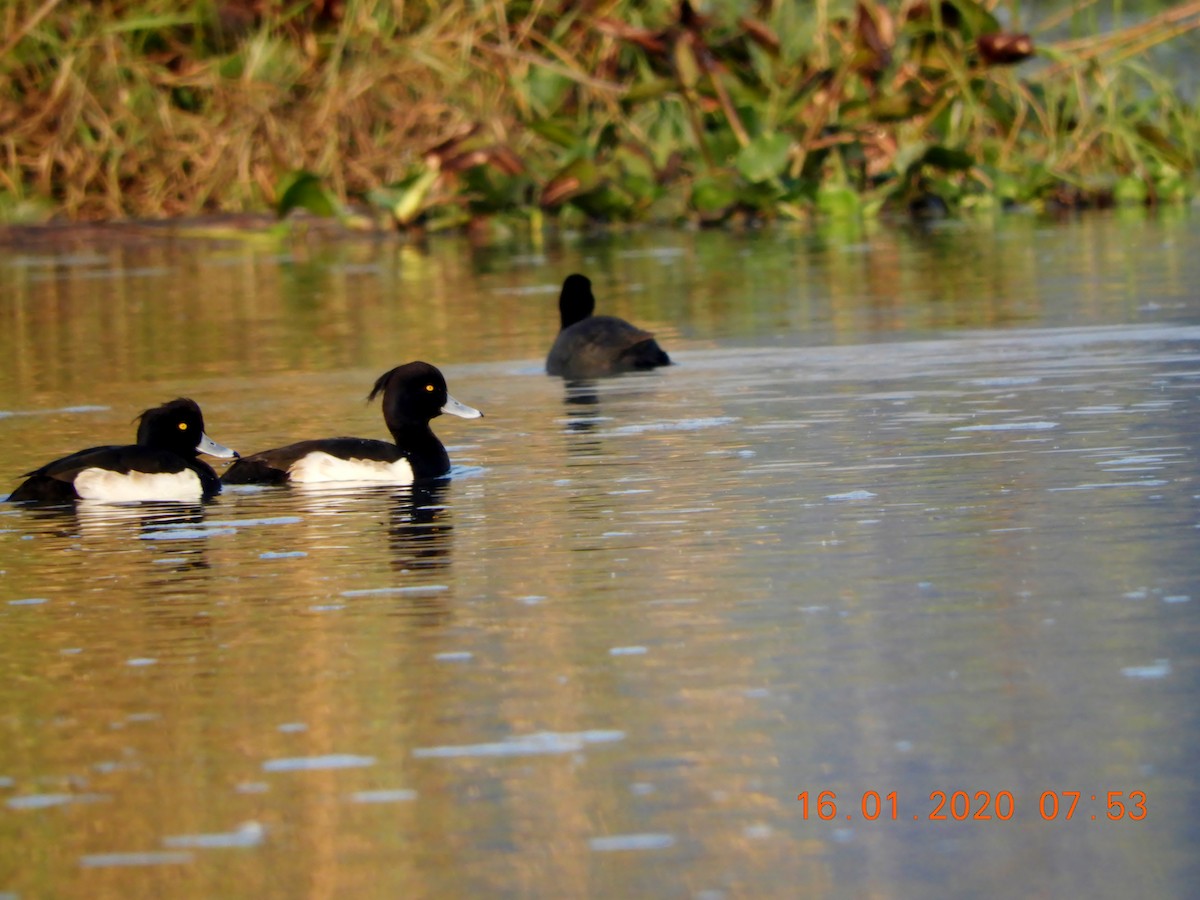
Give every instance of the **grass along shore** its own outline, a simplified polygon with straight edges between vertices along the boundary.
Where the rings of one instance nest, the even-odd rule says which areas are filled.
[[[393,2],[389,0],[229,0],[180,4],[165,0],[9,0],[0,17],[0,223],[169,217],[305,208],[355,225],[448,228],[541,220],[701,222],[873,214],[888,209],[933,216],[958,210],[1183,202],[1193,195],[1200,148],[1200,115],[1169,78],[1146,66],[1145,52],[1200,28],[1200,2],[1184,2],[1118,31],[1051,43],[1039,36],[1059,20],[1026,25],[1017,6],[967,0],[718,3],[548,2]]]

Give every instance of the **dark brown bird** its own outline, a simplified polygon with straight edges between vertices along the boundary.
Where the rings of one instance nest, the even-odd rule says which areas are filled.
[[[561,329],[547,357],[546,368],[548,374],[571,378],[592,378],[670,365],[670,359],[654,339],[653,335],[619,318],[611,316],[594,316],[595,300],[589,279],[580,274],[572,274],[565,279],[559,298]]]

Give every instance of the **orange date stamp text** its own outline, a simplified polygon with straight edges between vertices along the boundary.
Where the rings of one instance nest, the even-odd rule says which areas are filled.
[[[913,821],[1009,821],[1018,815],[1018,801],[1013,792],[1006,790],[996,791],[934,790],[919,810],[901,809],[902,802],[898,791],[884,792],[869,790],[839,798],[837,792],[826,790],[813,794],[805,790],[797,795],[803,819],[852,821],[856,819],[868,821],[905,819],[910,812]],[[1033,808],[1044,821],[1068,821],[1077,818],[1101,821],[1144,820],[1148,815],[1147,794],[1141,790],[1090,793],[1076,790],[1044,790]]]

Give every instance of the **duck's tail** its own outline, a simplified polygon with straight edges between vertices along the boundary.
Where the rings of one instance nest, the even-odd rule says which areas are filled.
[[[657,343],[653,338],[638,342],[622,352],[622,360],[632,369],[649,369],[672,364],[668,355]]]

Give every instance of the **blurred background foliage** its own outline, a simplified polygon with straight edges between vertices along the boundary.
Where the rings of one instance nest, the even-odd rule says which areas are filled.
[[[1130,9],[1081,3],[1029,24],[1017,0],[878,0],[732,3],[527,0],[521,2],[361,0],[219,0],[182,4],[159,0],[9,0],[0,15],[0,221],[147,218],[302,209],[355,226],[496,231],[545,223],[687,222],[712,224],[901,212],[920,217],[1021,206],[1040,209],[1182,202],[1192,196],[1200,133],[1194,100],[1148,51],[1195,38],[1200,2]]]

